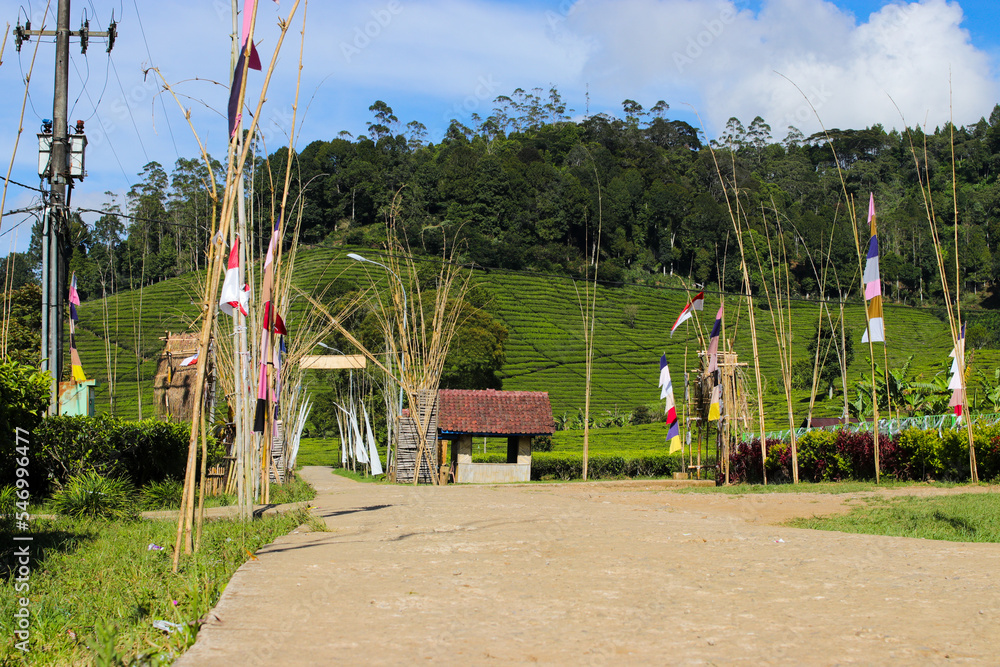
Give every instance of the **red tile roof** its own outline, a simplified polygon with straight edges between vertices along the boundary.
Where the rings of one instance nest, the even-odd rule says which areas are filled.
[[[487,390],[439,390],[438,427],[444,433],[457,433],[479,435],[533,435],[552,434],[555,429],[548,392],[503,391]]]

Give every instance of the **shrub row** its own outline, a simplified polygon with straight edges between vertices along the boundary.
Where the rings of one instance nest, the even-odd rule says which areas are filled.
[[[880,474],[902,481],[930,479],[948,481],[963,481],[971,478],[967,435],[964,429],[943,431],[910,429],[891,437],[879,435]],[[800,480],[815,482],[849,480],[871,480],[875,478],[874,451],[872,433],[813,431],[796,440]],[[979,477],[983,481],[1000,479],[1000,425],[974,428],[974,441]],[[761,453],[759,439],[736,445],[730,456],[730,479],[737,483],[760,483],[762,479]],[[791,449],[787,441],[769,440],[767,444],[766,470],[769,482],[785,482],[792,480],[792,464]]]
[[[681,469],[681,463],[678,455],[650,452],[624,456],[600,454],[590,456],[588,462],[588,479],[613,479],[655,477],[666,477]],[[569,480],[582,478],[582,453],[536,452],[532,454],[531,480]],[[487,454],[475,456],[475,462],[494,463],[506,463],[506,456],[502,454]]]
[[[32,464],[31,469],[34,484],[63,486],[73,476],[92,471],[106,477],[125,477],[138,487],[157,481],[183,478],[186,463],[190,429],[188,424],[166,422],[153,419],[130,421],[106,415],[94,417],[46,417],[31,435]],[[216,441],[209,436],[209,466],[223,455]]]

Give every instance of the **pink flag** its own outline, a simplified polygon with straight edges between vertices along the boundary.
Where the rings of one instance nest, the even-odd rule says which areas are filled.
[[[77,287],[77,280],[74,272],[72,276],[70,288],[69,293],[69,301],[71,304],[80,305],[81,302],[78,294]]]
[[[254,0],[245,0],[243,14],[243,19],[241,39],[241,48],[245,49],[247,42],[250,37],[250,31],[254,8],[255,4]],[[260,59],[252,40],[250,42],[250,58],[249,65],[250,69],[258,70],[262,70]]]

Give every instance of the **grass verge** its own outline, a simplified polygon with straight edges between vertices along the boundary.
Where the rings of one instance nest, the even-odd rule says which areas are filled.
[[[171,549],[176,533],[175,521],[145,520],[124,522],[60,518],[32,522],[31,562],[27,589],[17,590],[19,574],[13,571],[12,535],[1,536],[4,547],[0,607],[2,617],[13,620],[20,596],[29,598],[29,653],[18,650],[10,637],[0,648],[0,665],[130,664],[168,664],[193,643],[201,620],[216,603],[235,570],[261,547],[307,521],[306,511],[299,511],[248,522],[225,520],[206,522],[199,553],[182,557],[179,573],[171,573]],[[154,627],[153,622],[159,620],[177,624],[170,633]],[[149,545],[165,546],[162,551]]]
[[[366,475],[342,468],[335,468],[331,471],[336,475],[359,482],[370,483],[387,483],[385,475],[376,477]]]
[[[868,534],[966,542],[1000,542],[1000,493],[983,493],[933,497],[906,496],[894,498],[874,498],[869,500],[867,506],[856,508],[847,515],[794,520],[787,524],[794,527]]]

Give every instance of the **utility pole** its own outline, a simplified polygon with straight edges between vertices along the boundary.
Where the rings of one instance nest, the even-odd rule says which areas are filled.
[[[39,177],[48,179],[50,186],[43,216],[42,265],[42,341],[41,360],[42,370],[51,375],[49,415],[59,413],[59,381],[62,376],[63,362],[63,311],[67,289],[66,272],[68,261],[69,200],[74,178],[82,180],[85,175],[83,153],[86,143],[83,122],[77,121],[74,135],[70,136],[68,122],[68,88],[69,44],[71,35],[78,35],[84,55],[91,36],[108,38],[107,52],[111,52],[116,36],[116,24],[113,17],[106,32],[90,32],[89,21],[84,20],[78,33],[70,30],[70,0],[58,0],[56,31],[31,29],[29,20],[23,28],[19,22],[14,31],[17,50],[33,36],[54,36],[56,46],[53,112],[51,121],[44,122],[39,138]],[[47,153],[47,162],[42,161]]]

